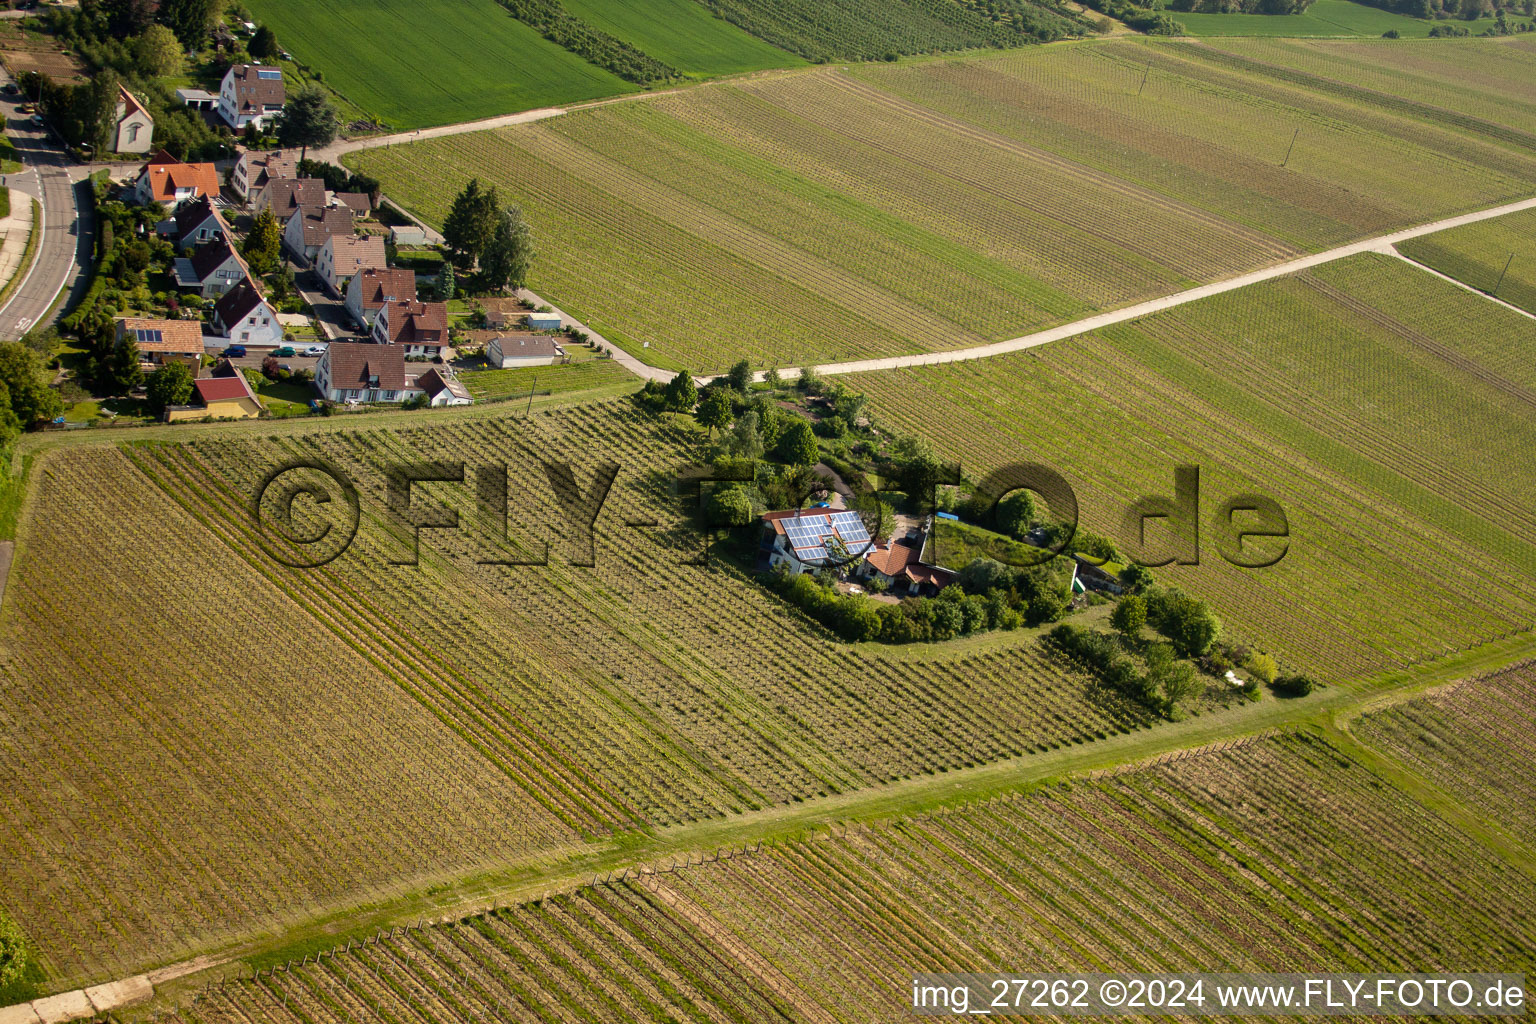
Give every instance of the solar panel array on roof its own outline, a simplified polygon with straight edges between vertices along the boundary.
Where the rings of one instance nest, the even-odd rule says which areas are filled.
[[[262,79],[273,80],[281,80],[283,73],[279,70],[258,70],[258,77]]]
[[[797,557],[805,563],[835,557],[840,559],[865,554],[873,542],[860,517],[855,512],[836,512],[782,520],[782,525]]]
[[[161,331],[157,329],[150,329],[138,328],[134,330],[136,336],[136,340],[141,343],[150,342],[158,343],[163,341],[163,336]]]

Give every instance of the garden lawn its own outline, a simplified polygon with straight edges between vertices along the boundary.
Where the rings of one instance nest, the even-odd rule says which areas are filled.
[[[723,19],[715,17],[694,0],[564,0],[566,9],[587,23],[633,45],[648,54],[684,72],[703,76],[738,73],[775,68],[804,66],[805,60],[752,36]]]
[[[546,40],[490,0],[255,0],[250,5],[254,17],[274,28],[281,45],[324,74],[324,84],[397,130],[465,121],[633,91],[635,87]]]

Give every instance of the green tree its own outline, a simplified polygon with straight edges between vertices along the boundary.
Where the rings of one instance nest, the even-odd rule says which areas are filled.
[[[1276,680],[1278,669],[1274,658],[1267,653],[1255,651],[1250,653],[1245,663],[1248,670],[1264,683],[1272,683]]]
[[[21,980],[25,975],[28,965],[28,953],[25,940],[18,926],[7,917],[0,915],[0,990]]]
[[[665,387],[665,402],[668,409],[678,412],[692,410],[698,399],[697,387],[687,370],[682,370]]]
[[[276,271],[281,259],[282,228],[271,208],[262,210],[256,217],[252,227],[242,245],[242,253],[254,272],[265,275]]]
[[[271,28],[263,24],[259,26],[247,45],[247,49],[252,57],[261,60],[276,56],[279,51],[275,34]]]
[[[743,359],[732,365],[726,375],[726,379],[729,385],[734,391],[744,394],[748,391],[752,382],[753,374],[748,360]]]
[[[781,461],[793,466],[809,466],[818,461],[819,451],[813,431],[809,423],[801,418],[795,418],[788,425],[780,437],[775,450]]]
[[[1014,574],[1010,569],[998,561],[987,558],[974,558],[960,570],[957,580],[963,590],[969,594],[985,594],[995,589],[1007,589],[1010,585]]]
[[[1125,567],[1119,574],[1119,579],[1122,585],[1131,593],[1141,593],[1154,584],[1153,574],[1144,566],[1134,563]]]
[[[218,0],[162,0],[158,13],[158,20],[171,29],[186,48],[195,49],[202,46],[218,12]]]
[[[439,298],[445,302],[453,299],[456,293],[456,277],[452,263],[445,261],[439,277]]]
[[[326,146],[335,139],[341,123],[340,115],[319,86],[304,86],[288,97],[277,125],[277,134],[280,144],[286,147],[301,146],[301,160],[306,159],[309,145]]]
[[[1273,683],[1273,687],[1276,692],[1289,697],[1303,697],[1312,693],[1317,687],[1317,683],[1311,677],[1304,675],[1288,675],[1277,678]]]
[[[146,382],[147,399],[152,409],[157,415],[163,413],[167,407],[185,405],[192,394],[194,378],[190,369],[180,361],[163,365],[150,374]]]
[[[59,393],[50,387],[51,375],[38,355],[19,342],[0,342],[0,382],[6,389],[8,404],[21,429],[31,429],[60,415],[63,408]]]
[[[1147,615],[1145,602],[1139,595],[1127,594],[1118,601],[1111,615],[1111,625],[1128,641],[1134,641],[1139,637],[1140,631],[1145,624]]]
[[[532,229],[519,207],[514,206],[503,211],[494,226],[494,231],[479,260],[481,275],[486,287],[492,290],[507,288],[514,290],[524,287],[535,252]]]
[[[729,433],[723,437],[720,447],[724,453],[738,458],[755,461],[762,456],[764,449],[763,440],[758,428],[758,415],[754,410],[749,409],[738,418]]]
[[[136,343],[131,338],[124,338],[121,343],[113,346],[109,354],[95,365],[97,385],[105,394],[118,395],[129,394],[143,383],[143,373],[140,365],[141,357]]]
[[[710,387],[705,389],[698,402],[696,413],[696,418],[700,425],[706,427],[709,437],[713,438],[715,431],[729,425],[732,417],[732,405],[729,397],[722,387]]]
[[[771,367],[765,371],[764,382],[771,388],[776,389],[782,386],[782,378],[777,368]]]
[[[133,43],[134,61],[140,73],[146,77],[174,76],[181,73],[184,66],[183,47],[176,34],[170,28],[156,23],[148,27]]]
[[[443,226],[443,237],[449,251],[449,258],[458,269],[468,271],[474,268],[498,230],[499,199],[495,187],[484,188],[477,179],[472,179],[455,198]]]
[[[840,600],[837,607],[836,628],[842,638],[851,642],[863,642],[876,639],[881,633],[882,621],[874,603],[867,598],[856,595],[849,595]]]
[[[813,366],[805,366],[800,371],[797,383],[799,390],[808,395],[818,395],[822,389],[822,381],[820,376]]]
[[[1027,534],[1037,515],[1037,511],[1032,492],[1021,489],[1008,494],[997,505],[994,514],[994,522],[999,530],[1016,538],[1021,538]]]
[[[1169,644],[1155,643],[1148,648],[1145,658],[1147,666],[1147,683],[1162,697],[1165,715],[1173,716],[1180,704],[1197,693],[1200,687],[1193,663],[1177,660],[1174,649]]]
[[[739,527],[748,525],[753,519],[751,502],[745,493],[739,488],[718,489],[713,492],[707,505],[708,521],[711,526],[724,527]]]

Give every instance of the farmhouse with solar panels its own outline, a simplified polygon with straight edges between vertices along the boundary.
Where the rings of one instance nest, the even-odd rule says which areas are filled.
[[[279,68],[250,65],[236,65],[228,70],[221,84],[218,106],[219,115],[235,130],[242,130],[249,124],[255,124],[259,129],[270,118],[282,111],[286,98],[282,72]]]
[[[781,566],[796,574],[823,569],[857,565],[874,543],[857,513],[840,509],[814,508],[766,513],[762,517],[766,527],[758,561],[760,569],[765,571]]]

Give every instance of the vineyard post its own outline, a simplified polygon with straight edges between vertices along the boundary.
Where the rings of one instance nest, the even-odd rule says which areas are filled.
[[[1502,271],[1499,276],[1498,280],[1490,294],[1496,296],[1516,253],[1511,252]]]
[[[1292,153],[1295,144],[1299,135],[1299,125],[1293,134],[1293,138],[1288,147],[1286,155],[1280,166],[1283,168],[1287,166],[1289,158]]]
[[[1149,60],[1137,92],[1138,96],[1142,94],[1142,91],[1147,83],[1150,71],[1151,61]]]
[[[532,379],[527,408],[525,411],[525,418],[531,416],[531,406],[536,390],[537,378],[536,373]]]

